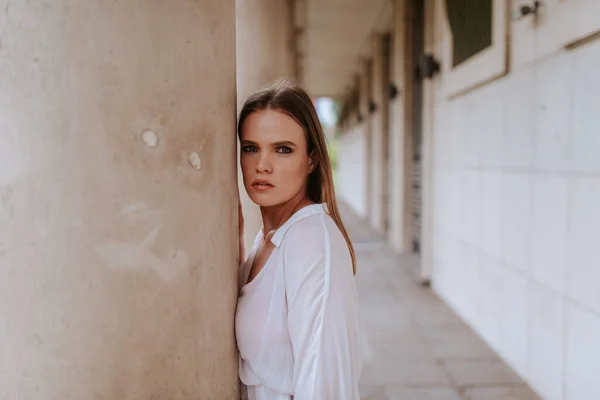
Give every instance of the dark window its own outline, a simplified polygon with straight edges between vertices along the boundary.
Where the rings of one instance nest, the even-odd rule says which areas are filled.
[[[488,47],[492,45],[492,10],[493,0],[446,0],[446,6],[448,17],[449,26],[453,36],[453,67],[457,66]]]

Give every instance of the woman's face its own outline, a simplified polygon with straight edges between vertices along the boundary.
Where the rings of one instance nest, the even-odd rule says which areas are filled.
[[[313,169],[313,163],[307,152],[307,145],[303,128],[290,116],[282,112],[270,109],[252,112],[244,121],[241,132],[241,155],[240,161],[245,189],[253,202],[262,207],[266,207],[281,204],[303,194],[306,187],[308,176]]]

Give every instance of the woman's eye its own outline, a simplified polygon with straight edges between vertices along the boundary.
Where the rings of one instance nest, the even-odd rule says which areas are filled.
[[[284,154],[288,154],[292,152],[291,148],[290,148],[286,146],[282,146],[277,149],[277,152]]]
[[[257,150],[256,146],[248,145],[242,147],[242,151],[246,153],[252,152],[256,152]]]

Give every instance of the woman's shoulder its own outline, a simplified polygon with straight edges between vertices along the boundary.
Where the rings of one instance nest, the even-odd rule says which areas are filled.
[[[325,212],[306,217],[289,226],[285,235],[283,235],[280,246],[286,249],[300,249],[309,252],[323,251],[328,249],[337,248],[339,244],[343,244],[343,248],[347,247],[344,237],[335,222],[330,215]]]
[[[326,214],[321,214],[317,215],[313,215],[297,222],[289,228],[287,233],[284,238],[284,241],[288,243],[296,243],[300,240],[302,242],[319,242],[325,239],[325,237],[328,233],[326,219],[329,218]]]
[[[332,235],[332,231],[337,230],[337,227],[327,212],[326,205],[322,204],[313,204],[302,209],[288,220],[278,231],[273,238],[275,245],[279,246],[284,244],[288,245],[300,242],[319,242],[324,240],[326,236]]]
[[[330,214],[325,213],[305,218],[291,226],[282,241],[281,247],[284,267],[291,276],[311,274],[313,273],[324,274],[326,270],[336,274],[342,273],[352,273],[352,260],[350,251],[343,235]]]

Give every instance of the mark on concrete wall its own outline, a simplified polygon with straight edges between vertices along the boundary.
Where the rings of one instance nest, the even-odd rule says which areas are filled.
[[[215,18],[217,19],[213,19],[210,23],[210,33],[213,34],[215,33],[219,24],[220,20],[219,18]]]
[[[189,155],[188,159],[191,166],[197,170],[200,170],[201,168],[201,160],[200,156],[198,152],[193,152]]]
[[[192,152],[188,154],[188,161],[189,163],[194,169],[199,170],[202,168],[202,160],[200,154],[206,142],[206,138],[204,138],[200,141],[201,142],[193,147],[197,147],[197,151]]]
[[[148,222],[153,221],[153,225],[148,228],[143,238],[103,242],[95,246],[95,252],[101,256],[108,267],[118,269],[145,270],[150,269],[165,281],[172,281],[189,266],[189,259],[181,247],[176,245],[170,245],[165,237],[160,237],[164,227],[161,221],[164,216],[164,211],[148,209],[146,202],[140,202],[127,205],[120,211],[119,216],[132,231],[138,231],[134,226],[139,226],[139,217],[143,216],[142,220],[146,226]]]
[[[144,202],[139,202],[141,203],[136,203],[130,204],[122,208],[120,212],[120,215],[125,215],[136,214],[145,211],[147,208],[147,204]]]
[[[157,225],[149,231],[144,239],[140,242],[110,242],[101,244],[95,247],[95,251],[102,256],[108,267],[115,268],[122,268],[135,270],[146,269],[151,269],[156,273],[165,281],[172,281],[186,268],[189,263],[188,257],[181,248],[174,246],[168,253],[168,259],[162,258],[153,253],[151,248],[155,243],[162,229],[162,225]]]
[[[152,148],[156,148],[159,140],[157,135],[151,130],[147,129],[142,133],[141,138],[142,136],[142,141],[147,147]]]

